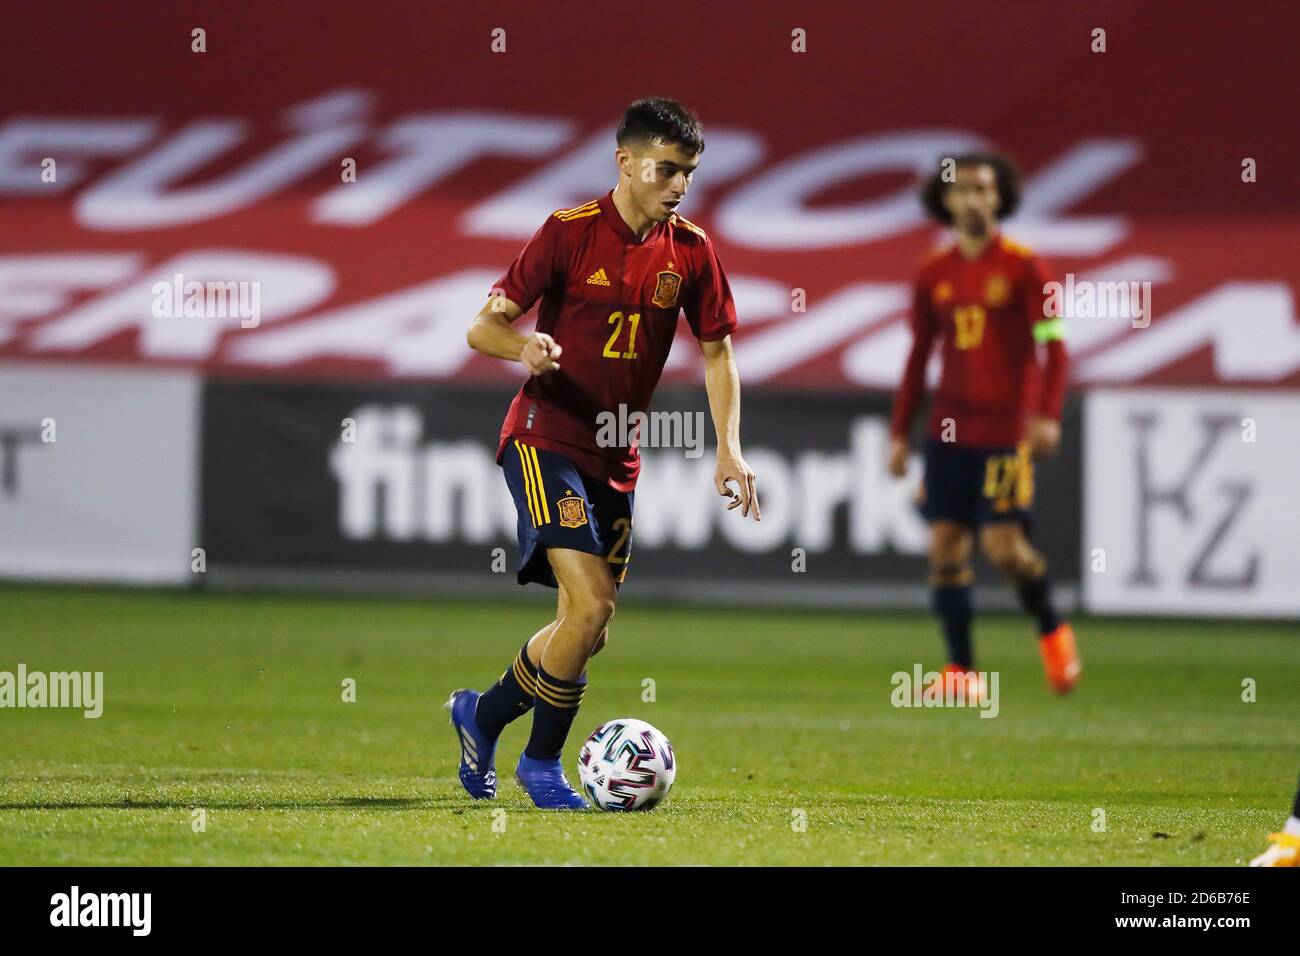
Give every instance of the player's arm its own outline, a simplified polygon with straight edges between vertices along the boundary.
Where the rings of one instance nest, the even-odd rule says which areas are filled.
[[[732,498],[728,511],[740,506],[743,516],[748,516],[752,508],[755,521],[762,520],[756,490],[756,475],[741,455],[739,434],[740,416],[740,383],[729,334],[721,339],[699,342],[705,364],[705,385],[718,442],[715,486],[721,496]],[[729,482],[735,482],[737,490],[733,491]]]
[[[1063,341],[1053,340],[1044,343],[1046,347],[1046,362],[1043,374],[1038,407],[1028,420],[1027,437],[1032,454],[1036,457],[1044,457],[1053,454],[1059,445],[1061,434],[1060,420],[1066,382],[1068,375],[1068,356]]]
[[[549,334],[535,331],[528,336],[513,328],[512,324],[524,311],[518,304],[502,295],[491,297],[476,317],[467,332],[467,342],[472,349],[488,356],[522,363],[533,377],[560,369],[558,362],[562,349]]]
[[[548,333],[537,331],[525,336],[511,325],[555,284],[566,256],[561,222],[552,215],[539,228],[492,290],[490,297],[467,331],[467,342],[473,350],[492,357],[521,362],[533,377],[558,370],[561,348]]]
[[[891,433],[889,459],[889,470],[892,475],[900,478],[905,476],[910,452],[908,432],[924,392],[926,370],[933,344],[936,325],[930,305],[929,289],[925,283],[918,281],[914,288],[910,322],[912,333],[912,343],[895,399],[891,421]]]
[[[756,477],[741,454],[739,435],[740,413],[740,383],[732,348],[731,335],[737,328],[735,304],[725,272],[711,243],[706,241],[694,280],[689,285],[683,310],[692,331],[700,345],[705,365],[705,385],[718,443],[715,487],[721,496],[733,499],[726,507],[730,510],[740,507],[744,517],[752,511],[756,521],[761,520],[756,491]]]
[[[1065,321],[1049,306],[1049,294],[1046,287],[1051,278],[1050,271],[1043,260],[1035,258],[1030,271],[1030,282],[1025,291],[1025,313],[1036,344],[1044,349],[1045,357],[1037,403],[1028,420],[1026,435],[1032,454],[1037,458],[1055,453],[1061,438],[1060,421],[1068,376],[1068,355],[1065,343]]]

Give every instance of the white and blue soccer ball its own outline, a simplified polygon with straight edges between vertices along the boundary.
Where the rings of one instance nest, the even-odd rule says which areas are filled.
[[[663,734],[647,722],[632,718],[618,718],[604,723],[586,739],[579,756],[579,774],[582,789],[592,805],[606,811],[650,810],[666,797],[674,782],[676,774],[676,760],[671,744]]]

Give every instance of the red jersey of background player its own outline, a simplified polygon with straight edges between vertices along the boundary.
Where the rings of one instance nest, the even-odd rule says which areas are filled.
[[[641,466],[637,446],[601,448],[596,441],[600,412],[646,411],[676,334],[679,312],[684,312],[693,334],[701,341],[719,340],[734,332],[737,322],[730,286],[710,240],[700,228],[675,214],[656,224],[640,242],[613,204],[612,191],[587,204],[550,215],[493,290],[526,311],[540,298],[536,330],[550,334],[563,349],[559,370],[528,379],[515,397],[503,423],[497,461],[511,438],[565,455],[583,472],[625,493],[633,490]]]
[[[911,320],[913,342],[893,411],[891,434],[904,437],[924,392],[926,369],[936,335],[942,338],[942,369],[929,420],[929,436],[942,438],[945,418],[955,421],[955,445],[977,447],[1015,446],[1022,438],[1026,418],[1033,414],[1059,421],[1066,383],[1067,353],[1059,335],[1046,342],[1047,360],[1044,370],[1038,365],[1036,334],[1046,338],[1052,323],[1063,322],[1044,311],[1050,272],[1041,257],[1000,235],[994,235],[978,258],[966,259],[954,244],[934,254],[923,267],[915,283]]]

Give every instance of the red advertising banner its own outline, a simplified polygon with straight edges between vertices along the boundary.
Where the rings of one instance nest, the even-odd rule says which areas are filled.
[[[1060,279],[1076,383],[1300,385],[1300,334],[1294,293],[1300,283],[1299,124],[1279,121],[1300,81],[1293,48],[1300,8],[1291,3],[921,3],[859,4],[697,3],[614,10],[597,4],[270,3],[3,4],[8,42],[0,67],[0,359],[109,361],[195,367],[229,374],[512,382],[520,370],[472,354],[463,332],[510,260],[550,211],[587,202],[615,184],[613,127],[625,104],[644,94],[678,97],[704,118],[707,150],[681,211],[714,237],[738,300],[737,356],[746,385],[845,390],[893,388],[906,353],[909,286],[920,259],[941,235],[916,203],[916,180],[946,154],[992,145],[1015,155],[1027,179],[1023,204],[1006,233],[1048,257]],[[698,382],[699,353],[688,340],[673,351],[665,381]],[[184,288],[197,281],[218,304],[191,312]]]

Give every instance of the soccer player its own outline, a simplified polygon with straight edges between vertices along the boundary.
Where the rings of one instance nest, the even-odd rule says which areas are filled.
[[[506,724],[533,709],[531,734],[515,775],[539,809],[583,809],[588,805],[564,777],[559,756],[586,689],[588,659],[603,647],[631,555],[634,489],[640,466],[637,447],[603,447],[597,419],[624,406],[628,415],[647,410],[683,313],[703,352],[707,395],[718,441],[714,487],[746,516],[760,517],[754,474],[742,457],[739,439],[740,389],[730,338],[737,324],[730,286],[707,233],[677,214],[705,146],[699,119],[672,99],[650,98],[632,103],[625,112],[616,135],[617,186],[599,198],[549,216],[504,275],[468,331],[469,346],[486,355],[522,363],[530,376],[513,400],[502,427],[497,458],[518,510],[519,584],[534,582],[559,589],[555,619],[534,633],[495,685],[483,693],[458,689],[446,704],[461,747],[459,780],[474,799],[496,797],[495,748]],[[522,335],[511,324],[540,300],[536,331]]]
[[[1068,373],[1063,320],[1049,313],[1048,268],[1040,257],[1000,234],[999,222],[1015,210],[1020,192],[1018,173],[1006,157],[994,153],[953,156],[924,186],[921,199],[927,211],[954,231],[953,241],[930,254],[915,282],[911,315],[913,341],[893,408],[889,468],[894,477],[905,476],[910,454],[908,431],[924,392],[927,367],[936,339],[940,342],[942,369],[929,420],[920,505],[931,531],[929,555],[932,608],[940,621],[950,659],[943,676],[946,687],[965,679],[970,692],[979,693],[972,649],[973,587],[971,552],[976,536],[983,555],[1013,582],[1023,608],[1034,618],[1048,683],[1059,693],[1069,692],[1079,678],[1080,665],[1072,629],[1054,610],[1045,560],[1028,539],[1033,491],[1033,458],[1053,454],[1060,441],[1060,415]],[[1037,356],[1040,345],[1046,353],[1042,367]]]
[[[1300,867],[1300,788],[1298,788],[1293,806],[1292,814],[1285,824],[1283,830],[1269,835],[1269,839],[1272,844],[1265,852],[1251,860],[1250,867]]]

